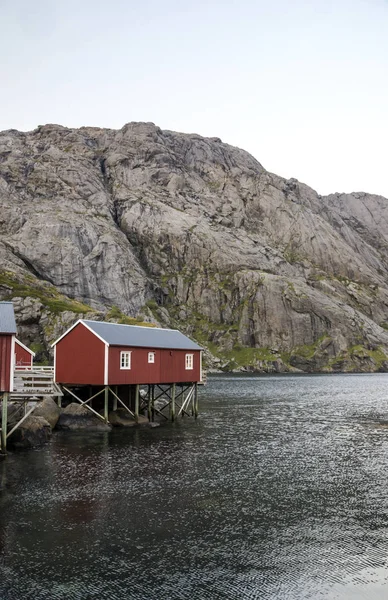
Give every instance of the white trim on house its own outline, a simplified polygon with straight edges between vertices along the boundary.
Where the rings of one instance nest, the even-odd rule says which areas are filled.
[[[109,383],[109,345],[105,343],[104,363],[104,385],[108,385]]]
[[[101,341],[106,345],[110,346],[109,345],[105,340],[94,331],[81,319],[80,319],[72,326],[54,342],[52,343],[51,347],[53,347],[69,333],[79,324],[81,323],[83,325],[91,332]]]
[[[83,321],[80,319],[63,334],[55,341],[51,344],[51,347],[53,347],[62,339],[71,331],[80,323]]]
[[[17,344],[22,348],[28,352],[34,357],[35,357],[35,353],[21,342],[21,341],[15,338],[15,344]]]
[[[54,382],[57,383],[56,374],[56,346],[54,346]]]
[[[150,364],[154,364],[155,362],[155,351],[149,351],[148,354],[148,363]]]
[[[109,346],[109,343],[105,340],[92,329],[82,320],[80,320],[80,324],[81,323],[101,341],[107,346]]]
[[[121,351],[120,354],[120,370],[131,370],[131,351]],[[124,362],[124,367],[123,365]]]
[[[15,358],[15,339],[16,339],[15,335],[12,335],[11,346],[10,370],[10,392],[13,392],[14,388],[14,378]]]
[[[186,353],[185,356],[185,370],[193,370],[194,368],[194,354],[192,353]]]
[[[202,361],[202,356],[203,352],[201,349],[200,354],[200,381],[202,384],[203,380],[203,376]]]

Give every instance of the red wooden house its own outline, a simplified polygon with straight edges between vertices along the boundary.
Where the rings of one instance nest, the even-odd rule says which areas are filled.
[[[14,374],[14,363],[15,345],[16,325],[13,306],[12,302],[0,302],[0,393],[13,392]]]
[[[55,382],[70,385],[108,386],[156,384],[197,383],[202,382],[202,351],[201,347],[177,330],[126,325],[86,320],[79,320],[54,343],[54,360]]]
[[[35,357],[35,353],[26,346],[19,340],[15,338],[15,366],[20,369],[22,368],[29,369],[33,368],[33,358]]]

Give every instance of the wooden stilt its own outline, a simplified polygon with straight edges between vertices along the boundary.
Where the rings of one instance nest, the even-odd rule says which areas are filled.
[[[1,438],[1,452],[5,454],[6,452],[7,427],[8,409],[8,393],[4,393],[3,395],[2,402],[2,415]]]
[[[137,423],[139,419],[139,388],[140,388],[139,384],[136,385],[135,396],[135,419]]]
[[[176,390],[176,386],[175,382],[172,386],[171,400],[170,411],[171,421],[173,422],[175,419],[175,398]]]
[[[179,406],[178,415],[182,415],[182,418],[186,413],[187,417],[191,415],[186,411],[189,409],[190,403],[190,401],[193,407],[193,405],[194,399],[193,401],[194,393],[194,386],[190,386],[190,388],[186,388],[186,390],[189,390],[186,396],[186,398],[183,397],[183,401],[181,405]],[[193,416],[193,411],[192,414]]]
[[[36,407],[36,405],[35,405],[27,411],[24,415],[12,429],[8,432],[6,436],[7,438],[11,436],[17,428],[19,428],[24,421],[33,413]]]
[[[191,395],[191,402],[190,400],[191,408],[191,416],[194,416],[195,414],[195,395],[194,390],[191,390],[194,392]]]
[[[155,420],[155,387],[153,383],[151,386],[151,404],[152,422],[156,421]]]
[[[198,416],[198,410],[199,406],[198,399],[198,385],[199,384],[195,383],[194,394],[194,415],[196,419]]]
[[[152,405],[151,390],[152,386],[150,385],[148,385],[147,404],[147,415],[149,422],[151,422],[152,414]]]
[[[114,390],[115,396],[113,396],[113,411],[117,411],[117,401],[118,389],[118,385],[114,386]]]
[[[107,386],[105,386],[104,401],[104,418],[107,423],[108,423],[109,419],[109,387]]]
[[[125,404],[119,396],[116,396],[117,401],[121,404],[126,411],[134,418],[135,415],[134,414]],[[115,396],[115,392],[110,388],[109,388],[112,395]]]

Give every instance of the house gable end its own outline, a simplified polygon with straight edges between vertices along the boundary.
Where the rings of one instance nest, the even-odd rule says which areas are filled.
[[[80,324],[81,324],[89,330],[96,337],[106,345],[109,346],[108,342],[105,340],[99,335],[90,327],[88,325],[84,320],[80,319],[65,332],[54,342],[52,343],[51,347],[55,346],[66,336]]]

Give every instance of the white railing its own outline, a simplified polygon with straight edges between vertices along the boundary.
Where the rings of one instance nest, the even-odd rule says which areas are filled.
[[[54,381],[54,371],[53,367],[43,367],[39,368],[34,368],[19,370],[15,370],[14,381],[14,390],[12,394],[16,396],[55,396],[62,395],[62,392]]]
[[[54,367],[52,366],[37,366],[19,365],[15,365],[15,371],[20,372],[37,372],[41,373],[42,372],[53,373],[54,371]]]

